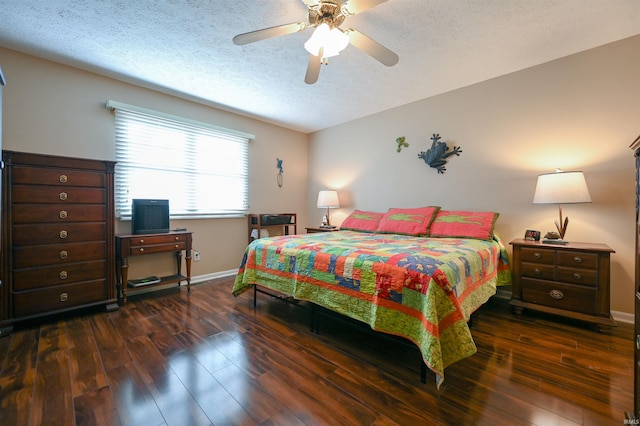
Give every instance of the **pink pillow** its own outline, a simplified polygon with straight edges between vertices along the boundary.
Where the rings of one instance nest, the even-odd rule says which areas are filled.
[[[392,208],[387,211],[381,219],[376,232],[379,233],[390,233],[415,236],[424,236],[428,235],[428,230],[430,225],[434,218],[436,213],[441,208],[436,206],[429,206],[417,208]]]
[[[437,237],[471,238],[476,239],[489,240],[493,238],[494,227],[499,214],[494,212],[449,211],[444,210],[440,210],[437,214],[430,228],[430,236]]]
[[[349,230],[365,232],[375,232],[381,219],[385,213],[356,210],[354,210],[342,223],[340,227],[343,230]]]

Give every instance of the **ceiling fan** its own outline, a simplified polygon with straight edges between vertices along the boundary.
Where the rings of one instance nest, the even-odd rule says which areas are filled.
[[[313,35],[305,44],[305,48],[310,54],[305,79],[306,84],[313,84],[318,80],[321,64],[328,64],[328,58],[336,55],[350,43],[370,56],[387,66],[393,66],[398,62],[399,58],[397,54],[356,30],[352,28],[344,30],[338,27],[344,22],[345,18],[372,8],[388,0],[300,0],[308,7],[308,22],[300,22],[271,27],[237,35],[232,39],[235,45],[244,45],[263,40],[302,31],[309,27],[315,28]]]

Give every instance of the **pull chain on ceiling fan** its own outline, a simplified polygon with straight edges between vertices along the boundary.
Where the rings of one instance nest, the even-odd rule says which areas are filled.
[[[309,84],[315,83],[318,78],[321,64],[328,64],[327,58],[338,55],[349,43],[385,65],[392,66],[398,62],[399,58],[397,54],[351,27],[345,30],[339,28],[346,18],[367,10],[387,1],[388,0],[300,0],[308,7],[308,22],[292,23],[263,29],[236,35],[233,39],[234,44],[243,45],[302,31],[309,27],[315,27],[313,35],[304,45],[310,56],[304,81]]]

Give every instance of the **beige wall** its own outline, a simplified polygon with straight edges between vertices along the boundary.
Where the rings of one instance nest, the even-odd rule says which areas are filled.
[[[255,213],[298,212],[302,226],[306,218],[307,148],[307,135],[239,115],[130,84],[125,83],[9,50],[0,48],[0,63],[8,83],[4,91],[3,148],[9,150],[109,160],[115,159],[113,115],[105,108],[105,101],[109,99],[209,123],[253,134],[257,138],[250,143],[250,211]],[[194,247],[201,252],[201,261],[193,263],[192,274],[196,276],[208,276],[238,268],[247,240],[246,218],[236,219],[194,220],[172,221],[171,227],[185,227],[194,232]],[[131,260],[131,277],[172,273],[173,262],[170,256],[159,255]],[[276,157],[284,160],[284,186],[279,188],[276,182]],[[116,222],[116,232],[130,232],[130,222]]]
[[[526,229],[553,230],[558,211],[557,206],[532,204],[537,174],[559,169],[584,171],[593,203],[564,206],[564,213],[571,218],[567,234],[568,240],[606,243],[616,251],[612,258],[611,309],[624,313],[633,313],[634,239],[634,158],[629,146],[640,132],[640,37],[635,37],[404,106],[315,133],[310,136],[308,205],[310,222],[318,221],[323,213],[314,208],[317,190],[326,187],[338,189],[343,207],[332,214],[337,224],[354,208],[384,211],[390,207],[438,205],[448,209],[492,210],[501,213],[496,229],[505,241],[522,236]],[[438,174],[416,157],[418,153],[429,148],[432,133],[439,133],[449,144],[463,147],[461,156],[450,158],[445,174]],[[404,135],[411,146],[397,153],[395,139]]]

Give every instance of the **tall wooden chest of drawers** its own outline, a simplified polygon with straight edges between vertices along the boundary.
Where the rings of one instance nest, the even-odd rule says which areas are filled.
[[[602,329],[616,324],[610,314],[610,254],[615,252],[605,244],[585,243],[570,243],[566,245],[556,245],[517,239],[510,243],[513,247],[512,282],[512,296],[510,303],[518,314],[524,308],[536,310],[594,323]]]
[[[118,309],[115,285],[114,188],[113,178],[115,162],[3,151],[2,236],[3,285],[0,289],[0,329],[8,333],[15,321],[96,305],[107,305],[108,309]]]

